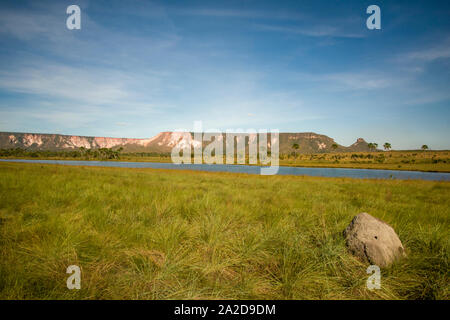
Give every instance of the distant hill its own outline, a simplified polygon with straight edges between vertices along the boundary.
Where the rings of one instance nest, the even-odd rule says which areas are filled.
[[[185,143],[192,145],[195,143],[192,132],[187,139],[184,134],[180,132],[162,132],[151,138],[145,139],[116,138],[100,137],[80,136],[53,134],[19,133],[7,132],[0,132],[0,148],[4,149],[19,148],[31,150],[71,150],[83,147],[87,149],[110,148],[116,149],[122,147],[125,152],[152,152],[163,153],[170,152],[175,145],[182,140]],[[297,144],[299,148],[295,151],[298,153],[325,153],[333,151],[332,145],[337,144],[336,152],[362,152],[369,151],[367,142],[363,138],[358,138],[355,143],[347,147],[338,144],[331,138],[325,135],[310,132],[306,133],[279,133],[280,145],[280,153],[285,154],[293,152],[293,145]],[[236,133],[237,139],[245,135]],[[248,137],[245,142],[248,143]]]

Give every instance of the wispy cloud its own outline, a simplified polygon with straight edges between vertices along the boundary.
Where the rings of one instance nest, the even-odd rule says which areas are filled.
[[[159,26],[148,33],[138,28],[131,31],[124,28],[113,28],[109,25],[102,25],[99,21],[91,19],[89,10],[82,11],[82,25],[81,30],[71,31],[66,28],[65,21],[65,6],[50,5],[46,10],[38,10],[34,11],[5,9],[0,11],[0,34],[4,40],[11,38],[20,40],[23,44],[39,48],[42,53],[57,56],[61,59],[79,62],[84,62],[107,65],[116,64],[119,60],[121,65],[135,64],[138,60],[141,64],[144,57],[149,58],[153,56],[166,55],[168,50],[175,52],[174,48],[181,39],[173,27],[167,27],[169,19],[163,16],[158,21]]]
[[[351,18],[342,19],[338,21],[334,18],[327,17],[325,24],[324,19],[313,16],[309,14],[294,11],[290,12],[277,10],[245,10],[223,9],[203,8],[193,9],[184,9],[176,9],[169,12],[178,15],[202,17],[225,18],[234,18],[248,21],[248,19],[257,20],[265,23],[257,23],[252,26],[255,30],[278,32],[302,35],[314,37],[332,37],[355,38],[363,38],[364,34],[356,32],[350,32],[346,31],[347,27],[358,30],[359,29],[350,27],[356,23],[360,23],[359,19]],[[277,25],[280,21],[293,23],[297,26],[284,26]],[[303,27],[298,27],[297,23],[302,23]],[[273,19],[273,24],[266,23]]]
[[[102,112],[96,108],[92,107],[88,108],[82,108],[74,109],[64,108],[64,104],[57,106],[42,105],[38,103],[34,105],[32,109],[26,107],[16,106],[13,108],[3,107],[0,111],[0,117],[9,120],[8,123],[2,124],[2,130],[17,131],[24,122],[29,124],[36,123],[60,127],[67,129],[71,129],[90,126],[94,125],[102,114]]]
[[[43,13],[16,11],[5,9],[0,12],[0,34],[12,36],[22,40],[27,40],[34,39],[39,35],[44,35],[48,37],[55,35],[55,32],[61,35],[64,30],[64,19],[58,19],[50,13],[41,12]]]
[[[270,25],[261,24],[257,24],[253,26],[258,30],[263,31],[270,31],[284,33],[301,35],[313,37],[331,37],[354,38],[362,38],[365,36],[361,33],[355,33],[347,32],[339,28],[334,26],[324,25],[314,25],[302,27],[293,27]]]
[[[330,73],[317,74],[309,73],[297,73],[292,77],[300,82],[317,83],[316,87],[322,90],[340,91],[353,90],[351,91],[360,90],[364,91],[371,90],[382,89],[401,85],[406,83],[410,79],[402,75],[397,75],[390,73],[382,73],[372,70],[362,70],[364,71],[352,72]]]
[[[446,58],[450,58],[450,35],[447,34],[446,36],[438,38],[438,41],[436,41],[431,45],[422,46],[422,48],[408,51],[409,52],[402,52],[398,54],[394,57],[393,61],[397,63],[405,63],[414,64],[418,66],[421,66],[427,63],[434,61],[438,59]]]
[[[450,58],[450,45],[447,46],[437,47],[424,50],[417,51],[411,52],[405,55],[404,58],[409,61],[421,61],[428,62],[433,61],[437,59],[444,58]]]
[[[176,9],[170,10],[170,14],[171,13],[178,15],[192,16],[207,17],[230,18],[247,18],[258,19],[291,20],[300,20],[305,18],[304,14],[294,12],[278,11],[245,10],[226,9],[204,8],[193,9],[191,8],[185,8],[183,9]]]
[[[319,79],[326,81],[332,82],[336,84],[340,87],[347,89],[360,89],[367,90],[380,89],[393,86],[398,84],[404,80],[397,77],[392,77],[392,75],[384,75],[378,74],[374,72],[361,72],[359,73],[337,73],[327,74],[323,76],[319,77]]]
[[[127,97],[129,95],[124,86],[118,73],[105,70],[88,69],[90,70],[59,65],[46,65],[18,69],[13,71],[0,71],[0,88],[15,92],[47,96],[60,99],[66,99],[93,104],[102,104],[114,102]]]

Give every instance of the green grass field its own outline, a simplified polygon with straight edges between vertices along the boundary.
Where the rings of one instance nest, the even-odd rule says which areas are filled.
[[[381,180],[363,180],[285,176],[263,176],[240,174],[196,172],[171,170],[76,167],[33,164],[0,163],[0,299],[316,299],[450,299],[449,265],[450,182]],[[402,241],[408,256],[392,266],[382,270],[381,289],[372,291],[366,289],[366,265],[347,253],[342,232],[354,215],[367,212],[391,224]],[[66,267],[73,264],[82,268],[81,290],[68,290],[66,286]]]

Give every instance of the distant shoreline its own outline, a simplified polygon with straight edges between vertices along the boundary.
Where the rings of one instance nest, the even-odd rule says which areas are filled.
[[[288,163],[280,160],[279,167],[286,167],[311,168],[326,168],[349,169],[387,170],[404,171],[410,171],[436,173],[450,173],[450,164],[445,168],[427,168],[427,166],[432,166],[432,164],[415,164],[408,166],[400,166],[396,164],[360,163],[361,164],[352,163],[354,164],[344,163],[316,163],[312,162],[302,163]],[[88,159],[56,157],[37,158],[29,157],[0,157],[0,159],[11,160],[17,159],[18,160],[45,160],[90,161],[121,162],[153,163],[172,163],[171,158],[167,157],[149,157],[141,159],[135,158],[106,159],[102,160],[96,159]],[[223,163],[215,165],[234,165],[257,166],[262,166],[259,164],[244,164],[232,163],[234,164]],[[423,165],[424,168],[419,167]]]

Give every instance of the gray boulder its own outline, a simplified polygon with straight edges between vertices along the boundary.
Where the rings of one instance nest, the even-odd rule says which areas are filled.
[[[399,258],[405,256],[405,252],[402,243],[393,228],[386,223],[366,213],[361,213],[355,216],[344,232],[346,240],[346,244],[350,252],[364,261],[380,267],[386,267]]]

